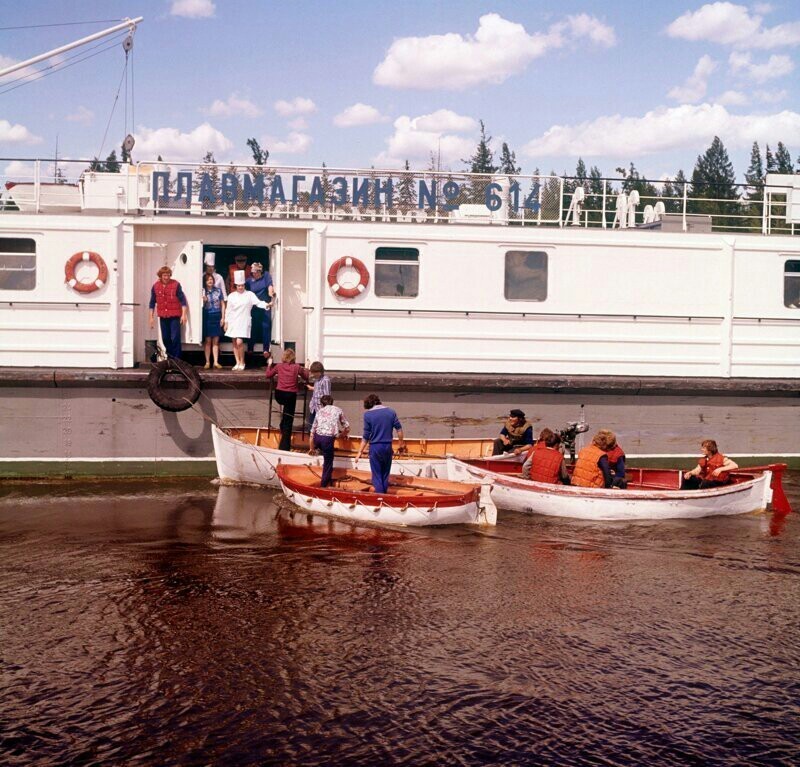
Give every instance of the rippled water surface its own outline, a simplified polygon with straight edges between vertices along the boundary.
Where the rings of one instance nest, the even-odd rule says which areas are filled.
[[[297,513],[273,492],[217,487],[198,479],[190,483],[6,484],[0,494],[0,762],[13,765],[330,764],[785,765],[800,763],[800,515],[769,515],[653,523],[590,523],[502,513],[497,528],[485,533],[464,527],[406,532],[353,528]],[[790,477],[792,505],[800,508],[800,475]]]

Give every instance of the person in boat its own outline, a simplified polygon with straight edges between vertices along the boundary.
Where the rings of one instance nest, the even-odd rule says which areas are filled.
[[[322,398],[327,395],[331,395],[332,390],[330,377],[325,374],[325,369],[321,362],[315,361],[309,366],[310,380],[313,384],[306,384],[308,390],[312,392],[311,399],[309,405],[309,428],[313,425],[316,415],[320,408]]]
[[[591,444],[583,448],[579,453],[572,475],[571,485],[581,487],[612,488],[622,488],[624,480],[615,478],[612,473],[607,452],[609,448],[608,430],[603,429],[598,431],[594,436]]]
[[[252,323],[254,327],[260,327],[262,331],[263,349],[264,356],[268,358],[270,354],[272,327],[272,310],[275,294],[272,277],[269,273],[265,274],[261,263],[255,261],[251,266],[251,276],[245,280],[246,289],[254,293],[259,299],[268,303],[269,308],[265,310],[258,307],[252,308]],[[248,344],[248,351],[253,352],[255,345],[255,341],[251,334]]]
[[[205,275],[211,275],[214,280],[214,286],[220,290],[223,300],[227,300],[227,296],[228,292],[226,288],[225,281],[222,276],[215,269],[215,253],[211,252],[207,252],[204,256],[204,261]],[[205,283],[205,276],[204,278],[204,285]]]
[[[615,433],[610,430],[599,430],[605,435],[607,444],[606,453],[608,457],[609,466],[613,477],[614,486],[618,486],[624,490],[627,486],[627,481],[625,477],[626,468],[625,467],[626,456],[624,451],[618,443]]]
[[[245,273],[246,279],[251,277],[251,267],[247,262],[247,256],[244,254],[237,254],[234,258],[234,263],[229,266],[227,279],[228,293],[230,294],[235,291],[235,275],[236,271],[244,271]]]
[[[498,438],[494,440],[493,449],[493,455],[499,455],[509,452],[513,452],[517,455],[529,449],[533,444],[533,428],[531,423],[526,420],[524,411],[518,409],[512,409],[502,429]]]
[[[361,458],[365,449],[369,444],[369,457],[374,493],[387,493],[393,453],[392,449],[393,431],[397,432],[400,453],[405,450],[404,437],[401,424],[395,411],[384,405],[376,394],[370,394],[363,401],[364,410],[363,433],[356,460]]]
[[[291,437],[292,427],[295,415],[297,396],[299,389],[298,381],[308,382],[309,371],[298,363],[297,364],[294,349],[288,348],[283,351],[282,362],[269,366],[266,375],[268,382],[275,378],[275,399],[282,408],[280,426],[281,436],[279,450],[291,451]]]
[[[563,455],[559,447],[561,440],[560,436],[548,428],[544,428],[540,433],[537,442],[529,449],[521,471],[521,476],[525,479],[529,479],[537,482],[570,485],[571,481],[566,466]]]
[[[680,489],[705,489],[722,486],[731,483],[729,472],[739,468],[737,464],[729,458],[721,454],[718,450],[717,444],[714,440],[708,439],[700,443],[703,454],[698,464],[694,469],[684,472]]]
[[[149,323],[151,330],[155,325],[155,315],[158,315],[163,343],[168,357],[180,358],[182,353],[181,342],[181,325],[185,325],[187,318],[188,306],[186,298],[179,282],[172,279],[172,270],[167,266],[162,266],[157,273],[158,279],[151,288],[151,295],[149,305]]]
[[[329,394],[321,397],[319,410],[311,428],[309,454],[314,454],[316,447],[320,450],[323,456],[323,465],[321,483],[320,487],[328,487],[331,483],[333,465],[335,440],[341,434],[345,436],[349,434],[349,424],[340,408],[334,405],[333,397]]]
[[[213,352],[213,365],[215,369],[221,369],[219,362],[219,338],[222,334],[222,325],[225,321],[225,315],[226,303],[220,288],[215,283],[213,274],[205,274],[204,279],[203,302],[203,329],[205,362],[204,369],[210,369]]]
[[[251,329],[251,308],[257,306],[266,309],[269,304],[258,299],[254,293],[246,290],[245,285],[246,278],[245,271],[236,271],[234,278],[235,290],[229,294],[227,304],[225,321],[223,326],[227,336],[233,340],[233,348],[236,364],[231,368],[235,371],[245,369],[245,350],[244,341],[250,337]]]

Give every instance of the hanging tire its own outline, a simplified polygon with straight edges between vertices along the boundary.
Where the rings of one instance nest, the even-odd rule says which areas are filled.
[[[196,370],[190,365],[180,360],[174,359],[167,359],[154,364],[148,376],[147,385],[148,394],[153,402],[161,409],[172,412],[180,412],[188,409],[198,401],[201,391],[201,380]],[[165,377],[176,374],[183,376],[188,384],[188,389],[174,389],[165,385]]]

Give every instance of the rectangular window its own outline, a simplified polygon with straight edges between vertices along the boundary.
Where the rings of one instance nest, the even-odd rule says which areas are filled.
[[[375,295],[382,297],[417,297],[419,290],[419,250],[414,248],[380,247],[376,249],[375,262]]]
[[[506,300],[519,301],[544,301],[547,296],[548,257],[546,252],[532,251],[507,251],[505,258],[505,285],[504,292]]]
[[[784,305],[789,308],[800,308],[800,260],[787,260],[785,263],[784,278]]]
[[[0,290],[13,290],[18,291],[35,289],[36,281],[36,261],[35,240],[26,238],[0,238]]]

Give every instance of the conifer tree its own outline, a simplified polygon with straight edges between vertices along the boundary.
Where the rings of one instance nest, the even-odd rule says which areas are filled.
[[[792,174],[794,171],[793,165],[790,153],[787,147],[782,142],[778,142],[775,158],[776,168],[776,172],[782,174]]]
[[[116,150],[112,150],[106,159],[105,164],[105,172],[112,173],[120,173],[120,165],[116,154]]]
[[[767,143],[765,153],[765,157],[766,173],[773,173],[777,172],[777,165],[776,160],[773,154],[770,149],[769,145]]]
[[[414,208],[414,175],[410,168],[409,160],[406,158],[403,170],[400,175],[397,190],[398,202],[401,213],[406,214]]]
[[[507,143],[503,142],[501,151],[500,164],[499,169],[501,173],[508,175],[517,175],[521,172],[521,168],[516,163],[515,152],[510,150]]]
[[[719,137],[715,136],[710,146],[703,155],[698,156],[693,172],[689,196],[693,198],[689,206],[691,212],[712,214],[715,218],[711,221],[718,226],[730,227],[736,225],[736,220],[718,218],[734,212],[736,206],[726,201],[738,199],[734,170],[725,147]]]
[[[763,186],[765,179],[764,169],[760,149],[757,142],[754,142],[751,151],[750,163],[745,174],[746,181],[749,188],[746,194],[748,201],[761,201],[763,198]]]

